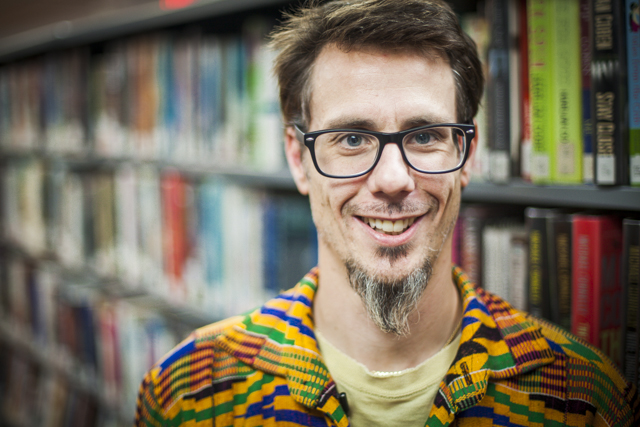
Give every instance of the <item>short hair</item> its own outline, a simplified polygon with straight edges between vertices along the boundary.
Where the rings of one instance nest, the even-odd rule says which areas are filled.
[[[332,44],[345,51],[354,49],[371,48],[392,51],[415,51],[430,58],[441,58],[447,61],[453,71],[456,90],[455,97],[457,120],[469,123],[475,116],[483,93],[484,78],[475,43],[461,28],[454,11],[442,0],[337,0],[324,3],[317,0],[311,0],[308,4],[290,13],[286,13],[282,24],[275,28],[271,35],[271,47],[278,51],[274,64],[274,69],[279,85],[281,108],[285,123],[308,125],[310,111],[311,89],[310,80],[315,60],[325,46]]]

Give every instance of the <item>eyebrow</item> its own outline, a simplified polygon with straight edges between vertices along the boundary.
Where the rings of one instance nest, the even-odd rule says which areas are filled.
[[[368,119],[364,119],[353,117],[340,117],[328,121],[326,129],[354,129],[373,130],[377,127],[374,121]],[[423,126],[440,123],[450,123],[452,122],[441,117],[435,116],[417,116],[408,119],[402,122],[402,130],[410,129]]]

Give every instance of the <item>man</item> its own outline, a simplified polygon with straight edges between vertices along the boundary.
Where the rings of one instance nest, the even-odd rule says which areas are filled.
[[[343,426],[538,425],[640,425],[638,393],[601,353],[555,327],[522,314],[503,301],[472,284],[458,268],[451,268],[451,234],[459,212],[460,194],[469,181],[469,166],[476,146],[474,121],[484,83],[474,43],[462,33],[450,8],[436,0],[355,0],[314,4],[292,16],[273,36],[273,46],[280,51],[275,65],[286,127],[285,154],[300,193],[308,194],[319,241],[319,265],[296,286],[249,315],[232,318],[198,330],[150,371],[141,385],[136,425],[260,426],[275,425]]]

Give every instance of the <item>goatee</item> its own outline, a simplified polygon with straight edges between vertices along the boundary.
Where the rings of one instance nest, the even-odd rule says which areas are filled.
[[[383,332],[392,333],[398,336],[407,336],[410,330],[409,320],[411,315],[417,308],[420,299],[432,274],[432,264],[428,258],[423,265],[404,277],[392,281],[370,276],[352,260],[348,260],[345,264],[349,275],[350,284],[360,297],[370,318]]]

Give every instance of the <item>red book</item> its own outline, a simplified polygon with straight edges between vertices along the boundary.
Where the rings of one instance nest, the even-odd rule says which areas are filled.
[[[572,260],[573,279],[572,300],[572,333],[598,347],[617,364],[621,366],[622,356],[622,288],[620,278],[620,267],[622,248],[622,233],[620,220],[612,216],[583,215],[579,214],[573,216],[573,237]]]
[[[187,215],[186,182],[178,172],[169,172],[163,175],[161,184],[163,212],[163,246],[164,270],[169,283],[171,296],[183,296],[183,272],[188,250]]]

